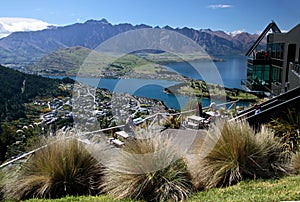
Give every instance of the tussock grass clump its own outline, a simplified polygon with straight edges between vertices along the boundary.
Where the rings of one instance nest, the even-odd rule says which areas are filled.
[[[268,125],[270,128],[274,130],[275,136],[279,137],[281,142],[282,142],[282,147],[284,151],[286,151],[287,155],[291,154],[291,152],[296,152],[299,150],[300,146],[300,113],[296,110],[292,109],[288,109],[286,115],[280,118],[272,120]]]
[[[295,174],[300,174],[300,152],[298,151],[297,153],[293,153],[291,159],[291,172]]]
[[[285,167],[282,159],[281,146],[279,142],[274,137],[271,131],[262,126],[259,133],[257,133],[251,128],[247,122],[235,122],[217,123],[207,131],[207,136],[201,149],[201,154],[189,161],[189,166],[193,175],[195,185],[198,189],[218,187],[229,186],[239,182],[244,179],[271,178],[281,175],[285,172]]]
[[[20,168],[19,172],[14,174],[11,179],[6,179],[4,189],[4,198],[11,199],[21,200],[31,198],[56,198],[68,195],[78,195],[95,194],[99,192],[98,187],[99,183],[101,183],[102,167],[84,147],[84,145],[73,138],[61,139],[51,143],[48,143],[48,146],[34,153],[34,155]]]
[[[5,177],[4,171],[3,173],[1,169],[0,172],[0,201],[4,200],[3,199],[3,191],[4,181],[3,183],[4,179],[4,175]]]
[[[176,145],[172,144],[171,138],[156,136],[155,138],[149,139],[140,139],[134,140],[130,143],[126,144],[122,152],[120,153],[119,158],[114,159],[104,172],[104,190],[111,196],[118,198],[141,199],[149,201],[163,201],[167,200],[176,201],[180,201],[188,198],[193,189],[193,186],[191,182],[191,177],[188,171],[186,162],[185,161],[176,150]]]

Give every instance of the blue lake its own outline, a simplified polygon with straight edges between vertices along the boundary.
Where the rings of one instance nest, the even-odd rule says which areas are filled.
[[[237,88],[241,89],[241,80],[246,78],[247,68],[247,57],[243,56],[218,56],[216,57],[225,60],[222,62],[213,62],[206,60],[188,62],[176,63],[171,63],[166,65],[166,66],[182,75],[195,79],[202,79],[209,83],[220,84],[226,87],[231,88]]]
[[[226,61],[222,62],[200,61],[195,61],[187,63],[175,63],[167,64],[166,67],[186,77],[197,79],[202,79],[209,83],[214,83],[223,85],[230,88],[241,88],[240,83],[241,79],[246,79],[246,64],[247,58],[242,56],[219,56]],[[75,80],[95,87],[107,89],[112,92],[122,93],[124,92],[139,96],[156,99],[163,101],[168,107],[176,109],[181,109],[188,101],[191,98],[187,96],[180,96],[170,95],[163,92],[163,88],[179,83],[174,81],[143,79],[120,79],[86,78],[79,78],[73,77]],[[208,106],[211,101],[207,98],[203,98],[203,107]],[[224,102],[224,100],[220,101],[214,99],[217,103]],[[245,103],[240,103],[240,105],[247,104]]]

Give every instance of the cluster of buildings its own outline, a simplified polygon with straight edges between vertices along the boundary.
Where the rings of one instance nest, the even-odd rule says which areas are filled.
[[[112,93],[106,90],[100,89],[96,89],[86,85],[75,83],[73,87],[69,86],[67,88],[73,92],[72,98],[68,97],[54,98],[50,101],[46,102],[42,102],[37,100],[33,103],[36,105],[40,105],[46,108],[48,112],[41,115],[42,123],[50,126],[60,121],[72,121],[71,125],[83,131],[95,131],[104,128],[110,127],[113,125],[120,125],[125,123],[126,119],[130,116],[137,122],[147,115],[154,114],[158,112],[164,112],[165,106],[159,101],[142,97],[138,97],[124,93],[122,94]]]
[[[72,113],[71,98],[69,97],[65,97],[67,98],[60,98],[62,99],[57,98],[53,98],[52,100],[47,102],[46,107],[48,107],[48,111],[50,112],[41,115],[42,121],[43,124],[49,125],[53,123],[59,119],[65,119],[69,120],[72,119],[73,115]],[[39,104],[39,101],[35,101],[34,105],[35,104]],[[40,103],[43,105],[45,105],[45,103]]]

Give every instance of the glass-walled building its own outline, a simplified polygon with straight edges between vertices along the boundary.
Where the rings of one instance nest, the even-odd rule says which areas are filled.
[[[295,27],[287,33],[282,33],[274,22],[271,22],[247,53],[248,58],[247,67],[247,80],[242,82],[242,86],[248,90],[254,92],[268,92],[272,94],[277,95],[290,89],[300,85],[300,75],[299,68],[300,54],[299,56],[300,48],[300,24]],[[266,50],[254,50],[264,37],[272,28],[273,32],[267,35],[267,43]]]

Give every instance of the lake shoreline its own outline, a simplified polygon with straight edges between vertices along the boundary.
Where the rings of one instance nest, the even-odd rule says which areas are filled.
[[[201,62],[225,62],[226,60],[221,58],[212,56],[213,57],[193,58],[189,58],[185,60],[173,59],[168,58],[166,61],[159,59],[157,61],[153,61],[158,65],[159,65],[162,70],[156,71],[156,73],[144,73],[138,72],[133,69],[133,70],[127,73],[121,75],[113,70],[109,71],[111,70],[106,69],[105,71],[101,72],[98,74],[87,73],[83,73],[79,71],[78,72],[77,74],[72,74],[65,72],[54,71],[54,72],[43,73],[39,74],[42,76],[49,77],[51,76],[56,77],[79,77],[92,78],[115,79],[155,79],[162,80],[179,81],[181,82],[189,80],[190,78],[186,76],[180,74],[166,68],[168,65],[184,63]]]
[[[166,87],[163,92],[172,95],[180,95],[192,97],[192,96],[199,97],[203,97],[208,98],[212,97],[215,99],[221,99],[225,97],[229,101],[255,102],[257,102],[258,98],[258,97],[247,92],[243,90],[235,88],[228,88],[220,85],[212,84],[206,84],[205,81],[201,80],[195,80],[191,79],[189,83],[181,83]]]
[[[107,77],[95,75],[91,77],[87,75],[74,75],[73,79],[84,82],[95,87],[107,89],[113,92],[128,92],[138,96],[157,99],[163,101],[168,108],[181,109],[191,98],[190,94],[179,94],[173,95],[163,92],[166,87],[169,87],[179,83],[188,83],[193,80],[201,80],[201,75],[196,73],[194,67],[186,63],[172,63],[170,68],[176,73],[176,76],[181,79],[175,80],[173,74],[168,77],[159,78],[145,75],[136,77],[132,74],[125,77]],[[239,56],[222,57],[224,62],[217,62],[214,64],[206,59],[206,61],[202,60],[198,62],[203,71],[207,71],[213,67],[219,72],[219,78],[221,75],[221,80],[216,80],[215,84],[223,86],[222,88],[231,89],[232,94],[238,94],[236,89],[241,89],[240,82],[246,75],[246,67],[247,57]],[[212,100],[217,101],[214,97],[205,97],[203,105],[208,107],[211,101]],[[251,99],[242,99],[246,101],[254,101]],[[226,96],[222,97],[222,101],[226,100]],[[65,74],[63,77],[67,77]]]

